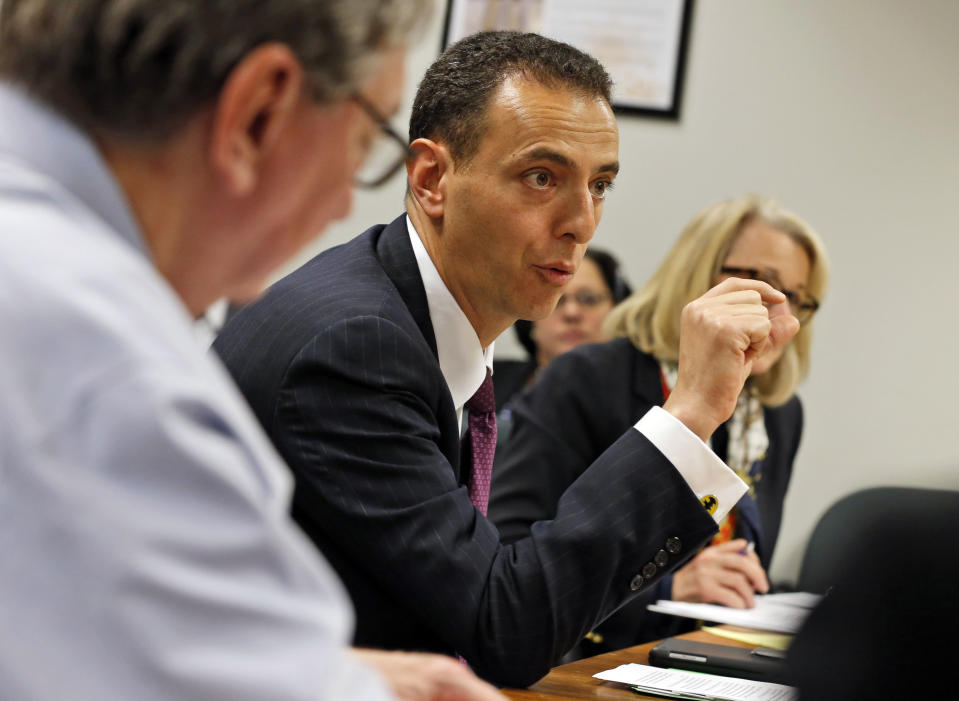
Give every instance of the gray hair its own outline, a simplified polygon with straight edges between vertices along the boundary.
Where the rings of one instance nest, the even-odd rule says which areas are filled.
[[[276,41],[289,47],[302,63],[311,97],[321,103],[336,101],[356,90],[373,69],[371,61],[377,50],[408,43],[412,32],[423,27],[433,0],[27,0],[1,0],[0,5],[0,76],[23,86],[36,97],[90,132],[124,138],[163,140],[217,96],[231,70],[256,46]]]

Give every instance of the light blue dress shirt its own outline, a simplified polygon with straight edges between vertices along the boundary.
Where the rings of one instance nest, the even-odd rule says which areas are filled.
[[[220,364],[193,339],[189,315],[171,288],[155,271],[127,202],[93,143],[75,128],[8,85],[0,85],[0,699],[150,700],[157,699],[226,700],[391,699],[381,679],[346,652],[353,624],[348,598],[334,574],[287,516],[292,479]]]

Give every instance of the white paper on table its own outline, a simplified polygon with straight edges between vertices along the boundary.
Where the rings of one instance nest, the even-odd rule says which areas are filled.
[[[595,678],[634,686],[645,692],[686,698],[728,701],[791,701],[797,698],[796,688],[780,684],[654,667],[633,663],[595,674]]]
[[[786,594],[758,595],[754,598],[755,606],[749,609],[736,609],[714,604],[705,604],[659,600],[647,607],[651,611],[701,620],[742,626],[762,630],[796,633],[821,596],[800,592]]]
[[[768,602],[790,605],[812,609],[823,599],[821,595],[805,592],[784,592],[782,593],[764,595],[763,599]]]

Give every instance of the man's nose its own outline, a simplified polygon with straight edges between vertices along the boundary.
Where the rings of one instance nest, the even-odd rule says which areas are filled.
[[[561,235],[572,238],[577,244],[587,244],[593,236],[599,220],[596,201],[588,187],[570,194],[567,201],[565,214],[561,229]]]

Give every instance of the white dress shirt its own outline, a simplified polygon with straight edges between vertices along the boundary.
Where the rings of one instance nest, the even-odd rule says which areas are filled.
[[[457,425],[463,426],[462,418],[464,405],[475,393],[485,379],[487,371],[492,372],[494,343],[483,349],[476,331],[443,281],[411,221],[407,215],[407,228],[425,291],[436,342],[440,368],[451,394],[457,417]]]
[[[0,83],[0,674],[0,699],[20,701],[58,699],[289,701],[393,698],[379,677],[347,652],[353,624],[349,600],[334,573],[288,517],[292,478],[217,360],[196,344],[187,310],[154,268],[124,195],[90,138],[16,89]]]
[[[426,294],[442,373],[450,389],[456,409],[458,424],[462,426],[462,407],[484,380],[487,367],[492,368],[493,343],[486,349],[482,348],[475,330],[443,281],[411,221],[407,215],[407,228]],[[635,428],[659,449],[679,472],[699,500],[714,496],[717,506],[711,515],[718,525],[749,487],[702,441],[680,421],[660,407],[653,407],[636,423]]]

